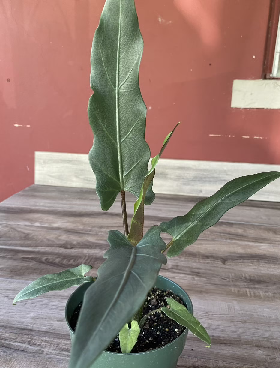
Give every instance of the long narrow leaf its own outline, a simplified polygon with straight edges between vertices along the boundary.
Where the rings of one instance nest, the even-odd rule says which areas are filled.
[[[49,274],[41,277],[34,281],[18,293],[14,299],[13,304],[15,304],[19,301],[34,298],[40,295],[48,292],[53,291],[63,290],[73,286],[79,285],[85,282],[93,281],[93,278],[90,276],[83,276],[93,267],[86,265],[80,265],[80,266],[57,273],[53,274]]]
[[[177,217],[168,222],[164,222],[160,226],[163,232],[169,233],[173,238],[169,249],[167,255],[171,257],[178,255],[188,246],[194,243],[203,231],[217,223],[224,213],[233,207],[248,199],[248,198],[274,180],[280,177],[280,172],[264,172],[258,174],[240,177],[233,180],[224,185],[220,190],[210,197],[198,203],[184,216]]]
[[[143,40],[139,29],[138,20],[135,8],[134,0],[107,0],[102,13],[99,26],[95,33],[92,50],[91,86],[95,93],[90,98],[88,111],[90,124],[94,133],[94,144],[89,154],[89,159],[92,169],[95,173],[97,181],[96,189],[101,201],[102,210],[108,210],[114,202],[117,195],[122,190],[132,192],[138,199],[144,178],[147,173],[150,154],[149,147],[145,140],[146,107],[142,98],[139,87],[139,68],[143,50]]]
[[[166,263],[166,258],[161,252],[165,248],[165,244],[160,237],[160,231],[159,227],[155,226],[148,231],[142,240],[136,247],[132,246],[125,236],[117,231],[110,231],[108,241],[110,244],[110,248],[105,255],[107,259],[103,265],[99,268],[97,280],[86,292],[75,335],[70,362],[70,368],[89,368],[102,351],[108,346],[111,341],[119,332],[125,324],[131,320],[144,301],[147,294],[154,284],[162,264]]]
[[[143,236],[144,218],[144,206],[146,203],[146,195],[149,189],[153,193],[151,189],[155,172],[155,168],[160,158],[168,143],[174,132],[180,123],[178,123],[174,128],[167,136],[164,141],[161,149],[159,154],[152,159],[152,164],[151,168],[145,178],[143,184],[140,194],[139,198],[136,202],[134,206],[134,215],[132,219],[130,232],[129,237],[130,242],[135,245],[141,240]],[[152,193],[151,196],[152,198]]]
[[[189,329],[192,333],[210,346],[211,344],[211,339],[204,327],[201,324],[187,309],[186,307],[171,298],[166,298],[168,304],[170,309],[166,307],[162,307],[161,310],[170,318],[174,320],[181,325]]]

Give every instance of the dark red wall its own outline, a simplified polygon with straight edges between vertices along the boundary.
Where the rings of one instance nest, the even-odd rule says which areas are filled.
[[[178,121],[182,123],[164,154],[165,158],[280,164],[280,112],[276,110],[239,110],[230,108],[233,79],[261,79],[269,5],[270,0],[135,0],[145,44],[143,60],[140,72],[140,83],[144,99],[148,108],[147,125],[147,139],[151,147],[153,155],[157,154],[164,137]],[[5,0],[0,3],[0,172],[0,201],[34,182],[34,151],[87,153],[91,147],[93,136],[87,120],[87,104],[91,91],[89,85],[91,43],[105,0]]]

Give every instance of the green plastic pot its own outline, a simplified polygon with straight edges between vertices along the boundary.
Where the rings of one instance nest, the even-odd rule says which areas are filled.
[[[133,354],[121,354],[104,351],[96,361],[92,364],[91,368],[176,368],[178,359],[182,352],[185,344],[188,332],[187,328],[177,339],[161,348],[141,353]],[[193,314],[193,308],[192,303],[187,293],[178,285],[172,281],[162,276],[158,276],[155,286],[163,290],[172,290],[174,293],[182,298],[189,311]],[[86,283],[77,288],[76,290],[70,297],[67,303],[65,311],[66,320],[70,331],[70,337],[72,338],[74,333],[69,324],[70,319],[75,309],[82,300],[87,289],[92,283]]]

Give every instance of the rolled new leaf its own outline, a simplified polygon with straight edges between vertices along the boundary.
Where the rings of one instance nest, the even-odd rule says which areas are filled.
[[[145,140],[146,107],[143,101],[139,87],[139,68],[143,50],[143,41],[140,31],[135,7],[134,0],[107,0],[102,13],[99,26],[95,33],[92,49],[91,67],[91,86],[94,92],[89,101],[88,111],[90,124],[94,134],[94,143],[89,155],[89,161],[97,179],[96,190],[100,198],[102,210],[108,210],[114,202],[117,195],[122,190],[132,192],[138,199],[144,178],[148,171],[148,163],[150,156],[150,149]]]
[[[135,204],[134,209],[135,207],[135,212],[131,222],[131,226],[130,231],[128,238],[132,245],[137,245],[143,237],[144,219],[144,205],[146,193],[152,183],[155,173],[153,169],[145,178],[144,181],[140,194],[138,201]]]
[[[122,329],[119,334],[119,338],[120,342],[121,352],[125,354],[130,353],[137,341],[138,337],[140,333],[140,329],[139,325],[137,321],[133,320],[130,327],[129,327],[127,323]]]
[[[179,303],[172,298],[166,298],[169,308],[163,306],[161,309],[168,317],[174,320],[181,325],[187,328],[196,336],[200,339],[205,342],[210,346],[211,344],[211,339],[204,327],[201,324],[187,309],[185,306]]]
[[[133,245],[135,245],[143,238],[144,218],[144,205],[148,203],[146,203],[146,197],[149,191],[149,199],[151,200],[154,198],[152,188],[153,180],[155,173],[155,168],[160,158],[168,143],[174,132],[180,123],[178,123],[174,128],[167,136],[164,141],[161,149],[159,154],[153,158],[151,162],[152,166],[145,178],[142,187],[139,198],[136,202],[134,206],[134,215],[132,219],[131,224],[130,233],[128,238]]]
[[[145,196],[144,203],[146,205],[151,205],[153,202],[155,198],[155,194],[153,191],[153,180],[152,180],[148,189]],[[170,133],[169,133],[165,139],[163,145],[159,154],[152,160],[157,159],[156,163],[157,165],[158,160],[166,147],[175,130],[180,123],[180,121]]]
[[[222,216],[230,209],[246,200],[258,191],[274,180],[280,177],[280,172],[264,172],[257,174],[239,177],[225,184],[220,190],[210,197],[199,202],[184,216],[180,216],[175,218],[170,221],[161,223],[160,226],[163,232],[169,233],[172,237],[172,241],[169,245],[169,249],[167,255],[171,257],[178,255],[188,246],[194,243],[202,232],[217,223]]]
[[[144,301],[148,292],[154,285],[161,266],[166,263],[166,257],[161,253],[166,245],[160,237],[160,230],[158,226],[153,226],[145,235],[141,242],[135,247],[131,244],[125,236],[118,231],[110,231],[108,239],[110,249],[105,254],[106,261],[101,266],[98,271],[97,281],[90,286],[85,295],[75,334],[75,338],[73,343],[70,362],[70,368],[89,368],[91,365],[119,332],[127,322],[131,320]]]
[[[13,304],[26,299],[31,299],[48,292],[53,291],[63,290],[75,286],[80,285],[85,282],[93,282],[93,277],[84,275],[93,268],[88,265],[80,265],[80,266],[57,273],[53,274],[49,274],[41,277],[34,281],[18,293],[14,299]]]

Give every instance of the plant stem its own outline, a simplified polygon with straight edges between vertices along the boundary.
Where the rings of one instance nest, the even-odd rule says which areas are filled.
[[[121,191],[121,205],[123,221],[124,233],[124,235],[128,236],[129,234],[127,218],[126,202],[125,199],[125,191]]]
[[[173,240],[172,240],[167,244],[166,248],[161,252],[163,253],[167,251],[172,245],[173,244]]]

